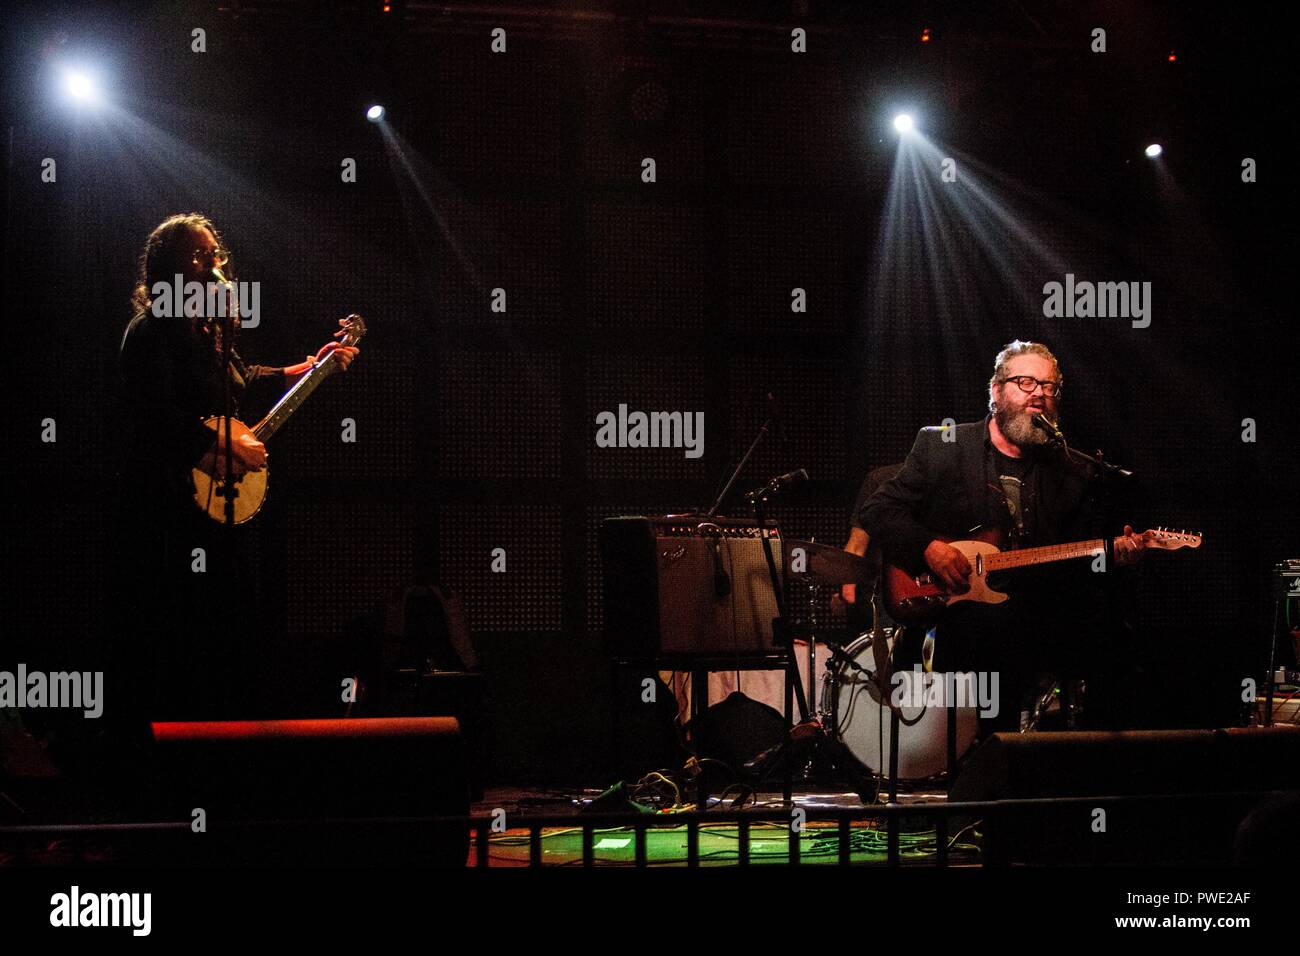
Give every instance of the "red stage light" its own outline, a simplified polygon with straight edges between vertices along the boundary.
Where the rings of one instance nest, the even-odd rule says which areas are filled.
[[[1176,54],[1171,50],[1168,56],[1168,62],[1176,62]]]
[[[930,42],[931,38],[929,28],[923,28],[920,38],[921,42]]]

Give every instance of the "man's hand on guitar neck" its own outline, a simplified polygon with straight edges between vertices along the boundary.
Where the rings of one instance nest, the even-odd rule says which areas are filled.
[[[938,581],[950,594],[961,594],[969,590],[968,578],[973,570],[968,560],[959,550],[936,538],[927,547],[924,553],[926,563]]]
[[[1114,542],[1114,557],[1116,565],[1122,566],[1135,564],[1143,555],[1147,547],[1147,534],[1137,535],[1131,525],[1125,525],[1123,535],[1116,538]]]

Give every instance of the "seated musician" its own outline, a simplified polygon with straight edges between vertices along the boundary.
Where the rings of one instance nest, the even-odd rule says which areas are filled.
[[[1036,413],[1058,422],[1063,381],[1058,362],[1045,345],[1016,340],[998,353],[989,385],[989,412],[984,421],[921,429],[898,475],[882,485],[861,507],[861,525],[883,547],[886,561],[914,575],[927,573],[950,594],[966,593],[972,568],[966,556],[946,542],[999,533],[996,545],[1004,550],[1106,537],[1109,547],[1104,569],[1133,563],[1142,555],[1146,541],[1128,526],[1114,541],[1102,534],[1090,477],[1096,466],[1083,466],[1050,442],[1049,432],[1033,423]],[[1091,560],[1084,559],[1004,572],[989,583],[1011,596],[1005,603],[956,602],[938,612],[934,664],[935,672],[998,672],[999,698],[997,714],[981,724],[982,731],[1018,730],[1022,696],[1037,672],[1067,664],[1088,670],[1095,662],[1083,648],[1101,646],[1103,595]]]
[[[874,584],[880,574],[880,547],[872,547],[872,540],[861,522],[862,505],[883,483],[896,476],[901,468],[901,464],[891,464],[872,469],[865,477],[853,505],[850,517],[850,537],[843,547],[846,552],[867,558],[871,568],[863,579],[860,598],[858,585],[853,583],[842,585],[839,597],[843,602],[851,633],[857,634],[870,629],[874,623],[869,586]]]

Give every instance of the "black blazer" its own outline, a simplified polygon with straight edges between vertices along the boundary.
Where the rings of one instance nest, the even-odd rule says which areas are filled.
[[[965,538],[978,529],[992,527],[1007,529],[1011,521],[994,468],[988,417],[983,421],[955,425],[951,441],[944,441],[943,428],[935,426],[921,428],[898,476],[880,486],[864,503],[858,519],[874,540],[880,542],[889,561],[917,574],[925,569],[924,550],[936,537]],[[1089,480],[1093,465],[1085,467],[1059,453],[1049,453],[1031,470],[1025,493],[1025,507],[1034,509],[1034,540],[1022,541],[1022,547],[1101,537]]]

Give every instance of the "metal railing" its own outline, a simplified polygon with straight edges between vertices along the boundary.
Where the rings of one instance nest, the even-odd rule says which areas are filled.
[[[734,825],[736,833],[735,867],[752,866],[751,835],[756,825],[781,824],[787,831],[785,865],[805,865],[803,839],[807,833],[828,834],[833,829],[836,839],[835,863],[842,866],[854,865],[854,824],[883,820],[886,837],[885,866],[917,865],[950,866],[952,859],[951,820],[957,816],[979,821],[994,829],[1018,813],[1070,811],[1081,807],[1115,809],[1127,806],[1164,806],[1168,811],[1186,815],[1189,808],[1237,803],[1246,811],[1267,797],[1279,796],[1292,791],[1231,791],[1195,794],[1152,794],[1033,798],[981,801],[892,804],[848,808],[786,807],[769,809],[689,811],[670,813],[583,813],[508,816],[507,833],[527,832],[527,867],[544,867],[543,838],[547,830],[581,831],[581,865],[585,868],[609,865],[628,866],[627,862],[596,859],[596,831],[631,831],[634,848],[631,866],[640,869],[657,865],[648,859],[647,844],[650,830],[686,830],[686,868],[701,867],[700,829]],[[473,840],[465,859],[477,868],[489,867],[493,838],[502,836],[499,817],[490,815],[422,817],[228,821],[219,825],[223,831],[308,832],[317,829],[334,833],[363,829],[419,832],[433,827],[451,833],[462,827]],[[25,853],[10,847],[34,840],[67,840],[84,851],[88,842],[190,831],[190,821],[168,822],[0,826],[0,849],[7,853],[10,864],[27,862]],[[904,818],[934,820],[934,859],[905,863],[900,850]],[[997,863],[981,856],[980,864]]]

